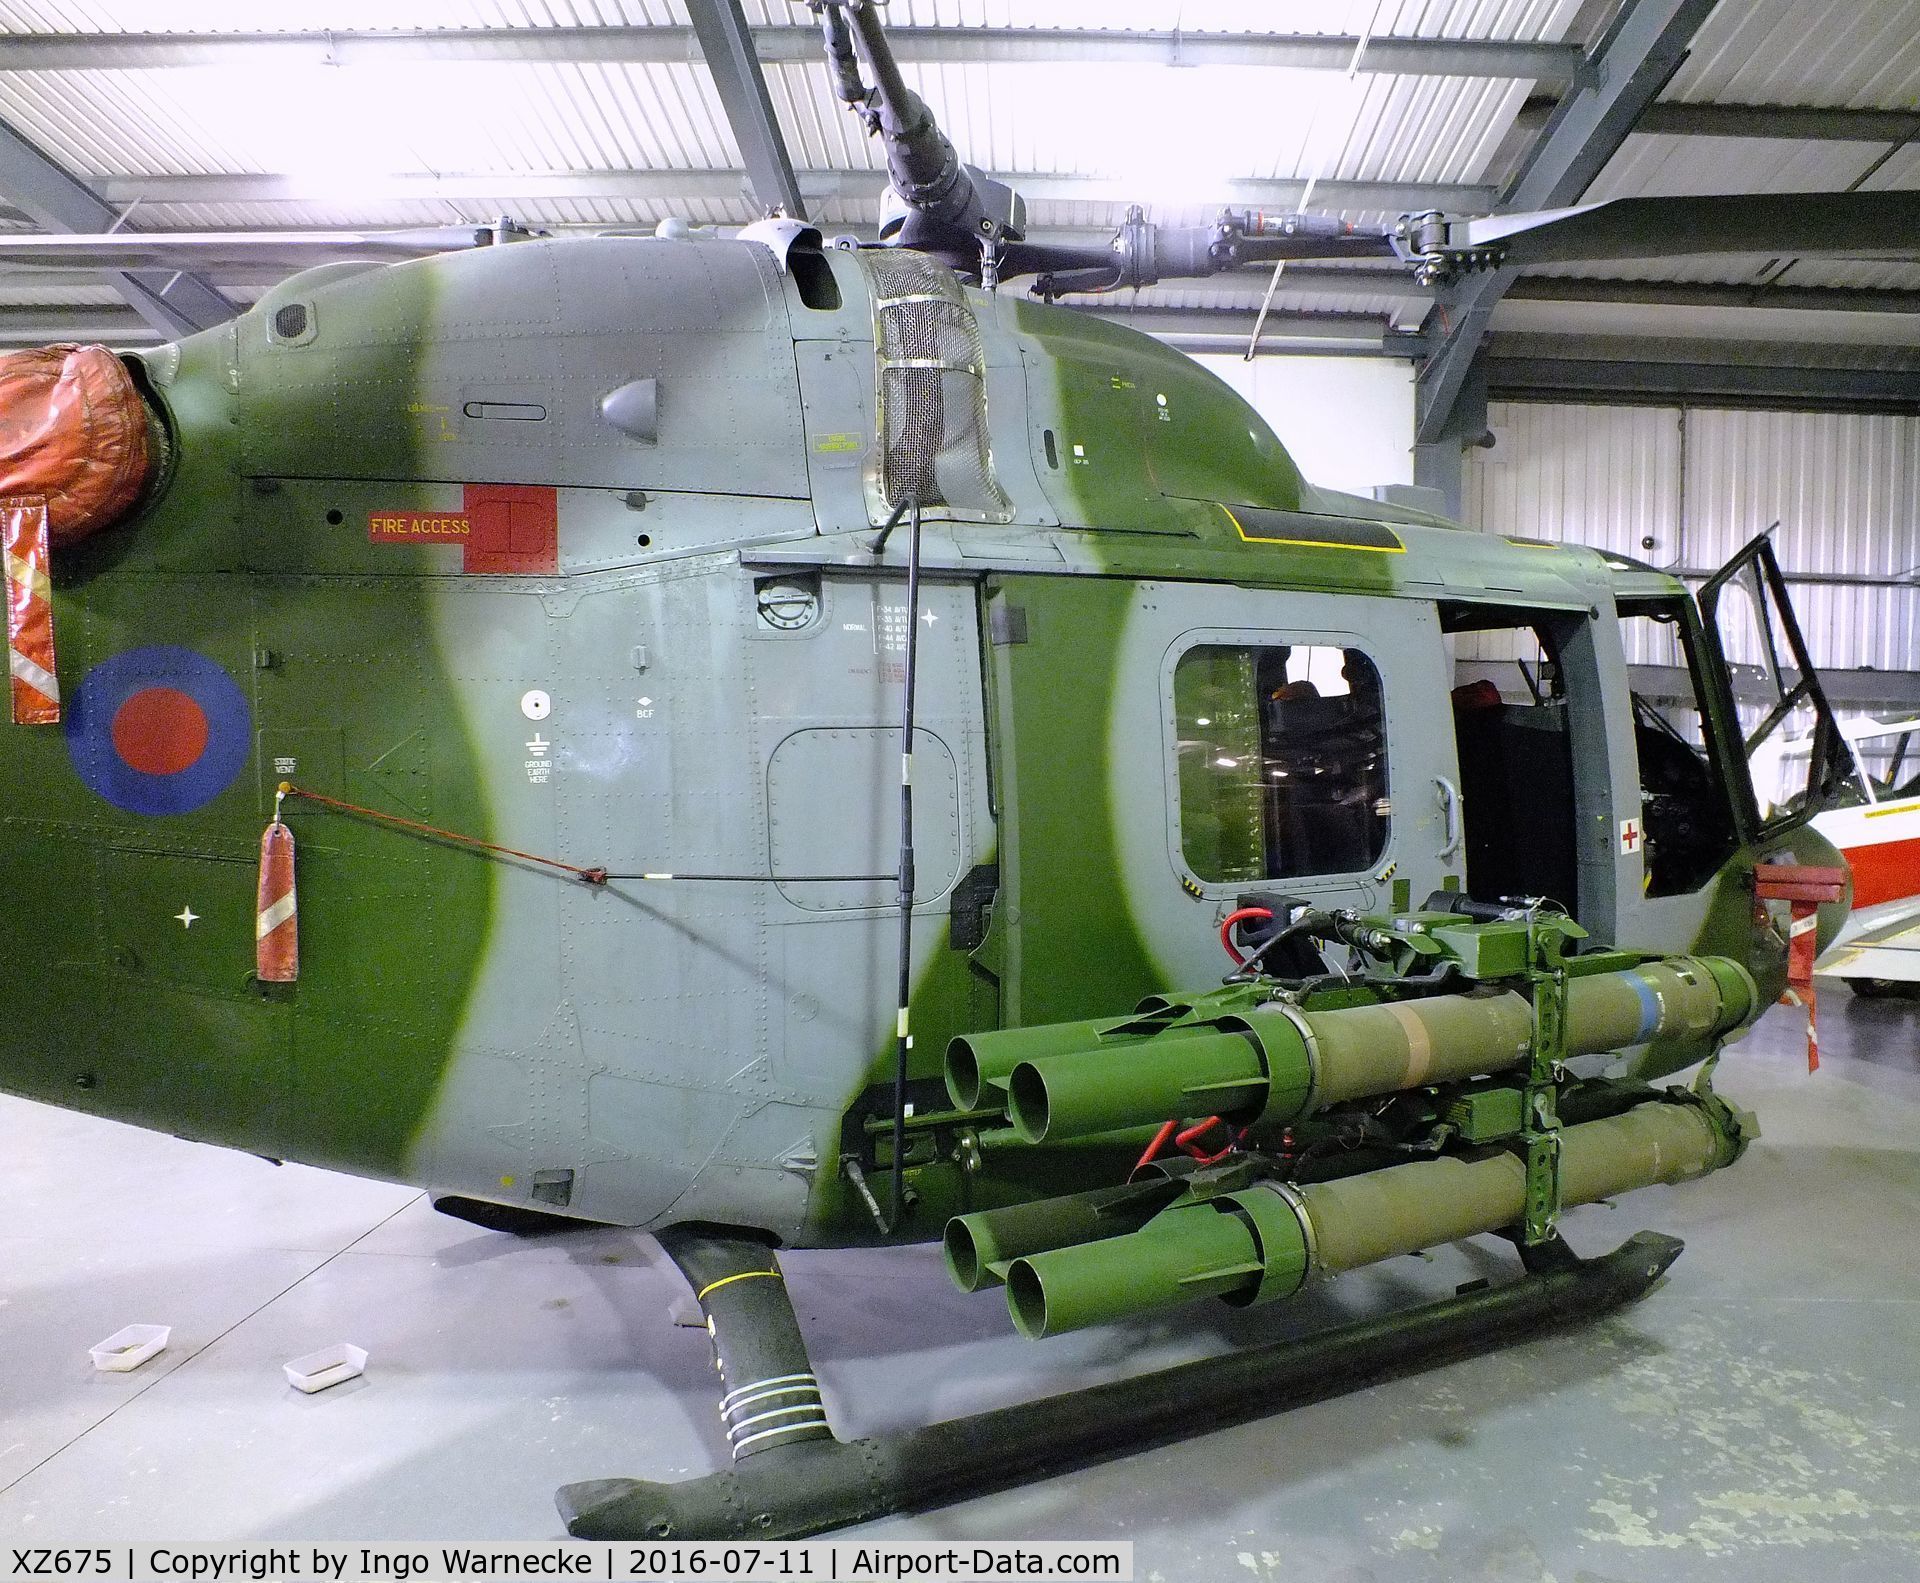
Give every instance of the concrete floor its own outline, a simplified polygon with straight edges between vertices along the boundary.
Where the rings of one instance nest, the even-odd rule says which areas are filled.
[[[1706,1181],[1574,1212],[1570,1240],[1594,1252],[1647,1225],[1684,1235],[1689,1249],[1652,1297],[1601,1325],[1038,1484],[865,1530],[894,1538],[1130,1538],[1143,1583],[1246,1577],[1248,1582],[1589,1583],[1687,1579],[1906,1579],[1920,1571],[1920,1004],[1858,1001],[1835,989],[1823,999],[1824,1070],[1808,1077],[1796,1014],[1777,1010],[1721,1065],[1721,1088],[1761,1113],[1767,1136],[1738,1167]],[[705,1337],[666,1320],[681,1285],[644,1236],[590,1232],[523,1242],[436,1216],[418,1193],[227,1153],[15,1101],[0,1100],[0,1541],[500,1539],[560,1537],[551,1490],[593,1476],[685,1477],[722,1462]],[[1478,1243],[1348,1277],[1294,1305],[1238,1314],[1219,1307],[1032,1344],[1013,1335],[999,1297],[952,1291],[933,1250],[792,1256],[789,1277],[842,1434],[870,1433],[1070,1388],[1441,1293],[1512,1260]],[[365,1378],[311,1398],[283,1384],[283,1361],[342,1338],[370,1349]],[[85,1348],[134,1320],[172,1324],[171,1349],[130,1376],[94,1374]]]

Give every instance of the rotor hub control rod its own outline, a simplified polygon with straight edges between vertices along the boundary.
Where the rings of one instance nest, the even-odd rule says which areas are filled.
[[[1566,1259],[1527,1277],[1324,1331],[963,1418],[845,1443],[816,1443],[674,1484],[611,1478],[569,1485],[557,1497],[568,1530],[575,1538],[672,1540],[791,1539],[902,1512],[940,1506],[1149,1445],[1290,1409],[1505,1345],[1558,1326],[1590,1321],[1643,1296],[1683,1250],[1678,1239],[1643,1231],[1601,1259]]]
[[[1015,1135],[1028,1144],[1056,1143],[1181,1117],[1216,1115],[1237,1125],[1281,1125],[1343,1102],[1513,1070],[1526,1062],[1534,1028],[1528,998],[1510,989],[1417,997],[1324,1011],[1304,1011],[1279,1001],[1204,1022],[1135,1034],[1140,1020],[1065,1024],[966,1036],[950,1045],[946,1071],[950,1096],[963,1109],[991,1106],[1002,1091]],[[1719,957],[1679,957],[1570,980],[1567,987],[1567,1055],[1582,1055],[1659,1042],[1697,1046],[1703,1057],[1717,1039],[1751,1021],[1765,1007],[1750,975],[1739,964]]]
[[[681,1225],[657,1231],[656,1239],[693,1288],[705,1320],[723,1393],[719,1407],[731,1453],[736,1462],[764,1451],[832,1437],[819,1386],[774,1252],[762,1243]]]
[[[1291,1296],[1310,1280],[1517,1224],[1524,1215],[1528,1170],[1521,1154],[1496,1147],[1473,1156],[1450,1155],[1298,1187],[1268,1182],[1211,1197],[1192,1197],[1160,1211],[1133,1230],[1122,1217],[1110,1220],[1113,1233],[1074,1243],[1090,1221],[1085,1195],[1052,1201],[1062,1242],[1042,1249],[1030,1246],[1048,1234],[1046,1204],[1021,1206],[1018,1224],[1004,1211],[986,1211],[950,1221],[946,1236],[947,1262],[957,1284],[971,1290],[1003,1275],[1011,1316],[1022,1333],[1037,1338],[1177,1305],[1209,1294],[1243,1307]],[[1592,1202],[1648,1185],[1691,1180],[1731,1163],[1742,1152],[1752,1127],[1711,1097],[1679,1094],[1565,1129],[1562,1136],[1561,1195],[1566,1207]]]
[[[882,139],[891,185],[902,201],[930,226],[966,235],[991,233],[995,229],[982,204],[974,177],[919,95],[906,85],[872,0],[832,0],[826,6],[825,36],[829,61],[841,98],[856,106],[869,131]],[[872,77],[872,86],[856,97],[854,90],[861,87],[857,66],[846,46],[855,44]]]

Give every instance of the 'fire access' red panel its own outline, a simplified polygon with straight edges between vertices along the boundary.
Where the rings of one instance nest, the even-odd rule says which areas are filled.
[[[377,511],[369,515],[368,538],[373,543],[456,543],[462,546],[465,574],[553,575],[558,569],[557,495],[554,486],[465,484],[462,506],[458,512]]]

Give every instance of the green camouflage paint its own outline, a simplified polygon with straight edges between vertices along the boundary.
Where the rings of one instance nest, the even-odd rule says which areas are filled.
[[[351,579],[325,574],[365,554],[365,490],[247,476],[237,437],[238,341],[265,335],[260,313],[158,353],[156,387],[172,432],[175,470],[134,520],[56,558],[56,628],[68,689],[96,663],[142,644],[180,645],[214,659],[247,695],[254,735],[247,762],[224,792],[195,812],[141,818],[115,808],[80,782],[59,729],[0,731],[0,776],[13,798],[0,841],[0,951],[27,982],[0,1025],[0,1060],[14,1089],[38,1098],[198,1138],[374,1175],[399,1176],[449,1060],[489,926],[494,871],[486,860],[294,801],[304,967],[298,985],[264,986],[252,980],[255,859],[282,759],[294,762],[289,778],[331,795],[485,837],[491,828],[482,783],[431,615],[440,588],[407,546]],[[432,315],[431,271],[394,272],[409,313],[369,356],[401,408],[411,386],[409,338]],[[279,446],[321,476],[336,435],[329,404],[266,399]],[[433,505],[427,485],[379,485],[377,503],[392,510]],[[393,457],[398,478],[422,472],[410,452]]]
[[[239,323],[156,355],[159,388],[178,433],[178,474],[139,519],[55,560],[62,672],[69,677],[132,645],[178,642],[216,659],[248,694],[257,735],[249,763],[229,789],[201,812],[146,820],[122,815],[79,785],[58,732],[0,731],[0,779],[14,795],[0,827],[0,949],[36,992],[12,997],[0,1047],[9,1086],[32,1096],[240,1147],[416,1181],[431,1171],[419,1139],[460,1050],[486,1054],[487,1028],[463,1028],[483,973],[503,982],[512,965],[487,960],[501,885],[493,861],[298,802],[288,815],[301,840],[302,982],[286,990],[251,983],[254,854],[283,759],[311,790],[485,838],[496,830],[473,733],[483,700],[467,629],[486,601],[435,546],[367,545],[369,512],[446,509],[459,486],[433,442],[444,404],[422,388],[415,348],[435,334],[434,262],[300,286],[325,319],[351,329],[329,378],[283,379],[265,320],[292,282]],[[944,925],[921,920],[912,1075],[932,1079],[955,1031],[1122,1013],[1171,977],[1145,943],[1122,875],[1113,771],[1117,734],[1138,728],[1116,687],[1142,582],[1183,580],[1423,598],[1474,598],[1582,609],[1612,573],[1592,550],[1528,549],[1310,488],[1253,410],[1213,377],[1147,339],[1071,314],[1001,298],[1002,322],[1027,341],[1029,389],[1058,426],[1059,468],[1034,461],[1064,523],[1065,576],[981,563],[990,593],[1022,608],[1023,642],[982,641],[1004,881],[987,942],[971,955],[953,949]],[[951,1210],[1019,1201],[1122,1171],[1140,1140],[1113,1137],[1046,1152],[986,1147],[977,1173],[947,1161],[915,1170],[920,1203],[904,1235],[929,1235]],[[1717,879],[1693,947],[1747,960],[1770,994],[1782,974],[1780,944],[1753,923],[1746,850]],[[806,1218],[812,1240],[874,1240],[871,1221],[823,1149]],[[1830,849],[1803,829],[1767,845],[1818,862]],[[1393,519],[1386,545],[1340,544],[1345,527]],[[891,1076],[891,1045],[875,1052],[867,1083]]]

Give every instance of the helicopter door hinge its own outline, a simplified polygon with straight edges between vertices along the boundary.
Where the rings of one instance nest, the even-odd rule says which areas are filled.
[[[996,863],[982,863],[974,866],[953,890],[950,903],[949,939],[952,949],[971,953],[986,940],[990,910],[999,889],[999,870]]]

